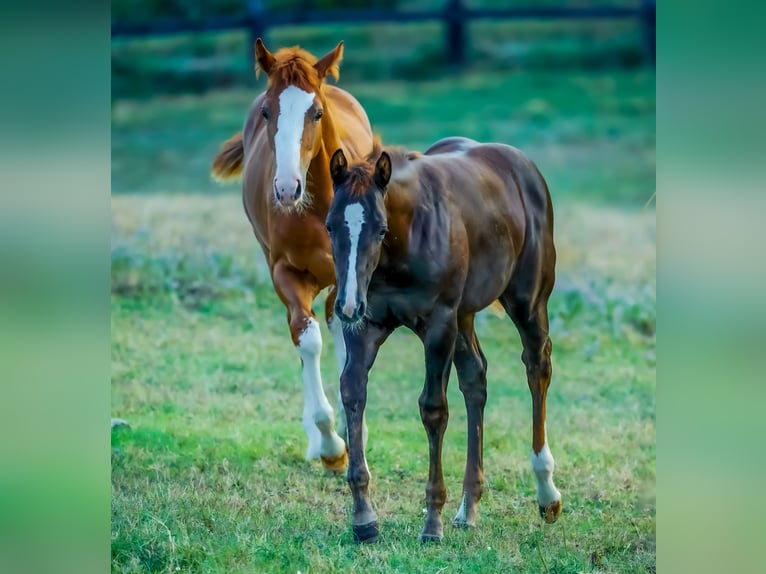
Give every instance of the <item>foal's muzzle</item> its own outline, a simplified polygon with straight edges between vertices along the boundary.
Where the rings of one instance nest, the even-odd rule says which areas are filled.
[[[289,180],[285,181],[275,177],[274,182],[274,191],[275,197],[278,203],[285,207],[294,207],[299,201],[302,194],[302,185],[300,179]]]
[[[335,315],[339,317],[344,323],[352,324],[361,321],[365,314],[366,310],[366,303],[363,301],[358,302],[356,306],[350,305],[344,305],[339,298],[335,303],[334,309],[335,311]]]

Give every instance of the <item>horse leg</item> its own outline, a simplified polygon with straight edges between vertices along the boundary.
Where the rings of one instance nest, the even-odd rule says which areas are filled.
[[[474,330],[474,315],[472,314],[458,319],[458,337],[456,342],[454,361],[458,376],[460,389],[464,397],[467,414],[467,455],[463,486],[463,496],[460,508],[453,521],[453,526],[466,527],[476,527],[477,507],[483,491],[483,418],[487,395],[487,386],[486,375],[487,363]]]
[[[370,502],[368,490],[371,477],[365,455],[364,428],[364,413],[366,406],[368,375],[380,346],[392,330],[380,326],[368,324],[362,331],[345,337],[346,347],[348,355],[341,377],[340,389],[347,419],[347,430],[349,450],[349,462],[347,477],[353,500],[352,530],[355,542],[371,543],[376,541],[379,533],[378,520]]]
[[[332,335],[339,374],[343,372],[346,360],[346,349],[343,334],[343,329],[342,322],[334,313],[334,305],[337,294],[337,287],[334,285],[330,287],[325,304],[325,314],[328,327]],[[338,410],[337,425],[337,433],[348,443],[346,417],[339,385],[337,396],[337,406]],[[368,432],[367,426],[365,420],[363,420],[363,441],[366,446]]]
[[[292,338],[301,358],[304,389],[304,407],[302,420],[304,429],[309,439],[306,459],[321,458],[323,465],[329,470],[338,472],[346,469],[347,459],[345,443],[334,431],[334,416],[322,386],[320,370],[320,359],[322,344],[320,327],[311,308],[312,301],[318,292],[317,284],[309,274],[300,272],[286,264],[279,263],[274,267],[272,275],[275,288],[288,310],[288,320]]]
[[[426,489],[426,515],[424,528],[420,536],[421,542],[440,541],[443,536],[441,513],[446,497],[446,490],[443,478],[442,465],[442,443],[449,416],[446,391],[455,348],[457,333],[456,315],[453,308],[435,310],[423,336],[426,360],[426,376],[423,390],[419,398],[420,415],[429,441],[429,474]]]
[[[552,346],[548,331],[547,294],[539,298],[533,306],[527,304],[528,299],[512,301],[508,298],[501,298],[501,302],[519,330],[523,345],[522,359],[526,368],[529,388],[532,396],[533,416],[533,432],[531,462],[537,485],[537,497],[540,514],[548,524],[556,521],[562,509],[562,498],[553,481],[555,462],[547,442],[546,430],[546,397],[552,375],[551,356]]]

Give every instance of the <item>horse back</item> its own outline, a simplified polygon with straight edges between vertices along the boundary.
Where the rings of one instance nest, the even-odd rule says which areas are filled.
[[[520,150],[504,144],[481,144],[450,137],[450,141],[437,142],[432,148],[436,153],[425,156],[420,178],[421,182],[434,182],[437,173],[443,201],[450,204],[450,222],[453,249],[462,241],[453,239],[462,235],[467,243],[469,264],[467,271],[462,307],[466,309],[480,309],[492,302],[508,285],[521,260],[528,259],[536,260],[544,258],[542,254],[552,249],[552,213],[547,185],[533,162]]]

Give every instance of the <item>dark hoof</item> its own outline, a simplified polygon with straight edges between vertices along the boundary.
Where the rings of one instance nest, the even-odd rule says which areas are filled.
[[[374,543],[378,540],[379,532],[378,522],[376,521],[363,525],[352,525],[352,527],[354,542],[367,544]]]
[[[559,500],[551,503],[547,506],[538,505],[540,514],[546,523],[552,524],[556,521],[561,512],[562,506],[561,500]]]
[[[433,534],[421,533],[420,538],[420,542],[423,544],[440,544],[442,540],[442,536]]]

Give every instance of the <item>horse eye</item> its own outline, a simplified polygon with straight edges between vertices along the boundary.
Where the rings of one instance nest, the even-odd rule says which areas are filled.
[[[266,108],[262,108],[261,111],[261,113],[264,119],[268,120],[269,118],[269,114],[267,109]]]
[[[332,229],[330,225],[326,225],[326,229],[329,235],[330,234],[332,233]]]
[[[379,233],[379,238],[382,239],[383,239],[386,234],[387,234],[388,230],[387,228],[383,228]]]
[[[322,118],[323,112],[321,109],[317,111],[314,117],[314,121],[320,121],[318,120]]]

